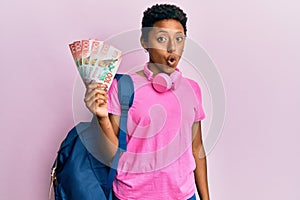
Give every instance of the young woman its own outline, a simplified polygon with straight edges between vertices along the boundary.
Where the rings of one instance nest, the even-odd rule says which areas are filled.
[[[150,199],[148,200],[175,199],[182,200],[195,199],[195,183],[201,200],[209,200],[206,160],[201,135],[201,121],[205,116],[202,106],[201,90],[196,82],[182,76],[177,67],[183,52],[187,30],[186,25],[187,18],[185,13],[177,6],[165,4],[151,6],[144,13],[142,25],[141,45],[149,55],[149,61],[144,65],[144,70],[129,74],[134,83],[135,93],[133,104],[128,113],[127,132],[127,152],[123,153],[119,162],[118,173],[113,185],[115,199],[125,200],[129,199],[135,200]],[[114,145],[119,145],[117,137],[121,112],[118,97],[117,84],[115,80],[108,92],[102,90],[100,84],[92,83],[87,88],[85,99],[86,106],[97,117],[103,133]]]

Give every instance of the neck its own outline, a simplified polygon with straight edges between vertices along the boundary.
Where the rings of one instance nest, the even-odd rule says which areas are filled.
[[[150,61],[148,64],[148,67],[151,72],[152,70],[153,76],[154,76],[159,73],[161,72],[156,65],[157,64],[155,64]]]
[[[150,70],[153,74],[153,76],[157,75],[159,73],[164,73],[168,75],[170,75],[173,71],[174,73],[174,70],[167,66],[162,64],[156,63],[154,63],[150,61],[148,64],[149,71]]]

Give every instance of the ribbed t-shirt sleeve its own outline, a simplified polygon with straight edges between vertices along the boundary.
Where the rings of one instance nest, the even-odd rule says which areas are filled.
[[[196,100],[196,104],[194,108],[195,116],[194,122],[195,120],[195,122],[203,120],[205,117],[205,115],[202,103],[202,93],[200,88],[197,82],[194,81],[189,79],[189,82],[191,86],[193,89],[195,96]]]
[[[117,81],[118,80],[114,79],[110,88],[108,92],[108,112],[115,115],[121,116],[121,109],[118,97],[118,92]]]

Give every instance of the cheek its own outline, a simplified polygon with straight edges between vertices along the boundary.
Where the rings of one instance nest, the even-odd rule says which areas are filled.
[[[183,48],[182,48],[178,51],[178,55],[181,56],[182,56],[183,52]]]
[[[178,44],[178,48],[181,50],[183,50],[185,45],[185,44],[184,40],[183,42]]]
[[[167,49],[167,44],[161,43],[154,42],[150,43],[150,46],[149,47],[153,49],[164,51]]]
[[[165,50],[155,48],[151,48],[150,50],[149,48],[149,53],[151,58],[154,58],[159,59],[159,58],[164,56],[165,52]]]
[[[184,43],[183,45],[179,45],[177,46],[176,53],[180,56],[181,56],[184,50]]]

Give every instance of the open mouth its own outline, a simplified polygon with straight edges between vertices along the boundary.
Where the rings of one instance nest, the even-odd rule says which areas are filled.
[[[174,56],[169,56],[167,60],[168,65],[173,66],[176,62],[176,57]]]

